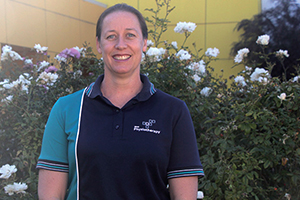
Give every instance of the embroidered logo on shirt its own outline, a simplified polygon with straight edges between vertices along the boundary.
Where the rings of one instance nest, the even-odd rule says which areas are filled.
[[[149,132],[157,134],[160,134],[160,131],[158,130],[154,130],[149,128],[152,126],[156,123],[156,120],[152,119],[147,120],[149,121],[143,121],[142,124],[144,127],[145,128],[138,126],[134,126],[133,130],[136,131],[140,132],[141,131],[145,132]]]

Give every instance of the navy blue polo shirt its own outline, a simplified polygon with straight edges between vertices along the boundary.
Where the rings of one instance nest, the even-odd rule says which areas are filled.
[[[85,89],[65,97],[60,98],[51,111],[46,127],[44,135],[41,154],[37,166],[39,168],[69,173],[68,192],[66,199],[93,199],[110,200],[114,199],[135,200],[169,200],[170,196],[167,187],[168,179],[187,176],[203,176],[203,169],[199,158],[194,129],[188,109],[184,102],[161,91],[154,88],[146,76],[142,75],[143,88],[141,92],[120,109],[116,107],[107,99],[103,96],[100,90],[100,85],[103,79],[103,74],[95,82]]]

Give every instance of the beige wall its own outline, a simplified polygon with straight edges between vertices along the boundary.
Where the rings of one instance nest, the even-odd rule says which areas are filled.
[[[48,52],[53,55],[61,51],[66,48],[77,46],[82,47],[83,42],[89,42],[95,49],[95,32],[96,22],[99,16],[106,8],[81,0],[0,0],[0,43],[4,43],[31,48],[36,44],[49,47]]]

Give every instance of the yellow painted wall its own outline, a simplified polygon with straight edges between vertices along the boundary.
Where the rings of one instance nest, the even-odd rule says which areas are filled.
[[[233,58],[229,56],[230,50],[234,41],[238,41],[239,33],[233,30],[237,23],[243,19],[250,19],[261,11],[261,0],[183,0],[171,0],[171,5],[176,7],[169,16],[170,23],[168,29],[163,38],[163,40],[168,40],[168,42],[177,41],[179,46],[183,43],[184,36],[173,31],[176,25],[179,21],[183,21],[196,23],[197,27],[188,40],[187,45],[188,43],[190,47],[192,43],[196,42],[197,48],[202,48],[204,53],[208,47],[212,48],[216,47],[220,50],[219,59],[217,62],[213,62],[212,65],[216,70],[217,73],[220,74],[220,70],[224,68],[224,76],[228,77],[233,74],[235,74],[242,68],[237,68],[231,69],[231,67],[234,63]],[[117,3],[126,3],[136,8],[145,16],[151,17],[150,12],[145,11],[146,8],[156,8],[155,0],[96,0],[105,4],[109,7]]]
[[[66,48],[77,46],[81,47],[86,40],[95,50],[95,33],[96,21],[105,8],[88,2],[83,0],[0,0],[0,43],[4,43],[31,48],[36,44],[49,47],[49,52],[51,56]],[[190,45],[196,41],[197,48],[202,48],[204,53],[208,47],[216,47],[220,50],[219,61],[212,63],[218,73],[222,68],[226,77],[236,73],[237,69],[232,70],[233,58],[229,56],[231,45],[234,41],[238,41],[239,33],[232,31],[239,21],[246,18],[250,19],[254,15],[260,12],[261,8],[261,0],[171,0],[171,5],[176,7],[169,16],[170,23],[167,31],[164,35],[162,39],[170,42],[177,41],[179,46],[183,43],[184,36],[173,31],[176,25],[180,21],[193,22],[197,24],[197,28],[187,42]],[[123,2],[133,6],[142,12],[144,16],[151,17],[151,13],[144,10],[147,8],[156,8],[155,0],[95,0],[109,6]]]
[[[4,43],[14,45],[31,48],[36,44],[49,47],[48,51],[52,57],[55,54],[66,48],[70,48],[76,46],[82,47],[82,45],[85,41],[91,44],[91,46],[95,48],[95,32],[96,22],[99,16],[106,8],[81,0],[0,0],[0,43]]]

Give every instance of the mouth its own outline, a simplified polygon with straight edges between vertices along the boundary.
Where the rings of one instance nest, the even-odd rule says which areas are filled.
[[[132,56],[128,55],[117,55],[113,56],[114,59],[122,61],[120,60],[126,60],[130,58]]]

